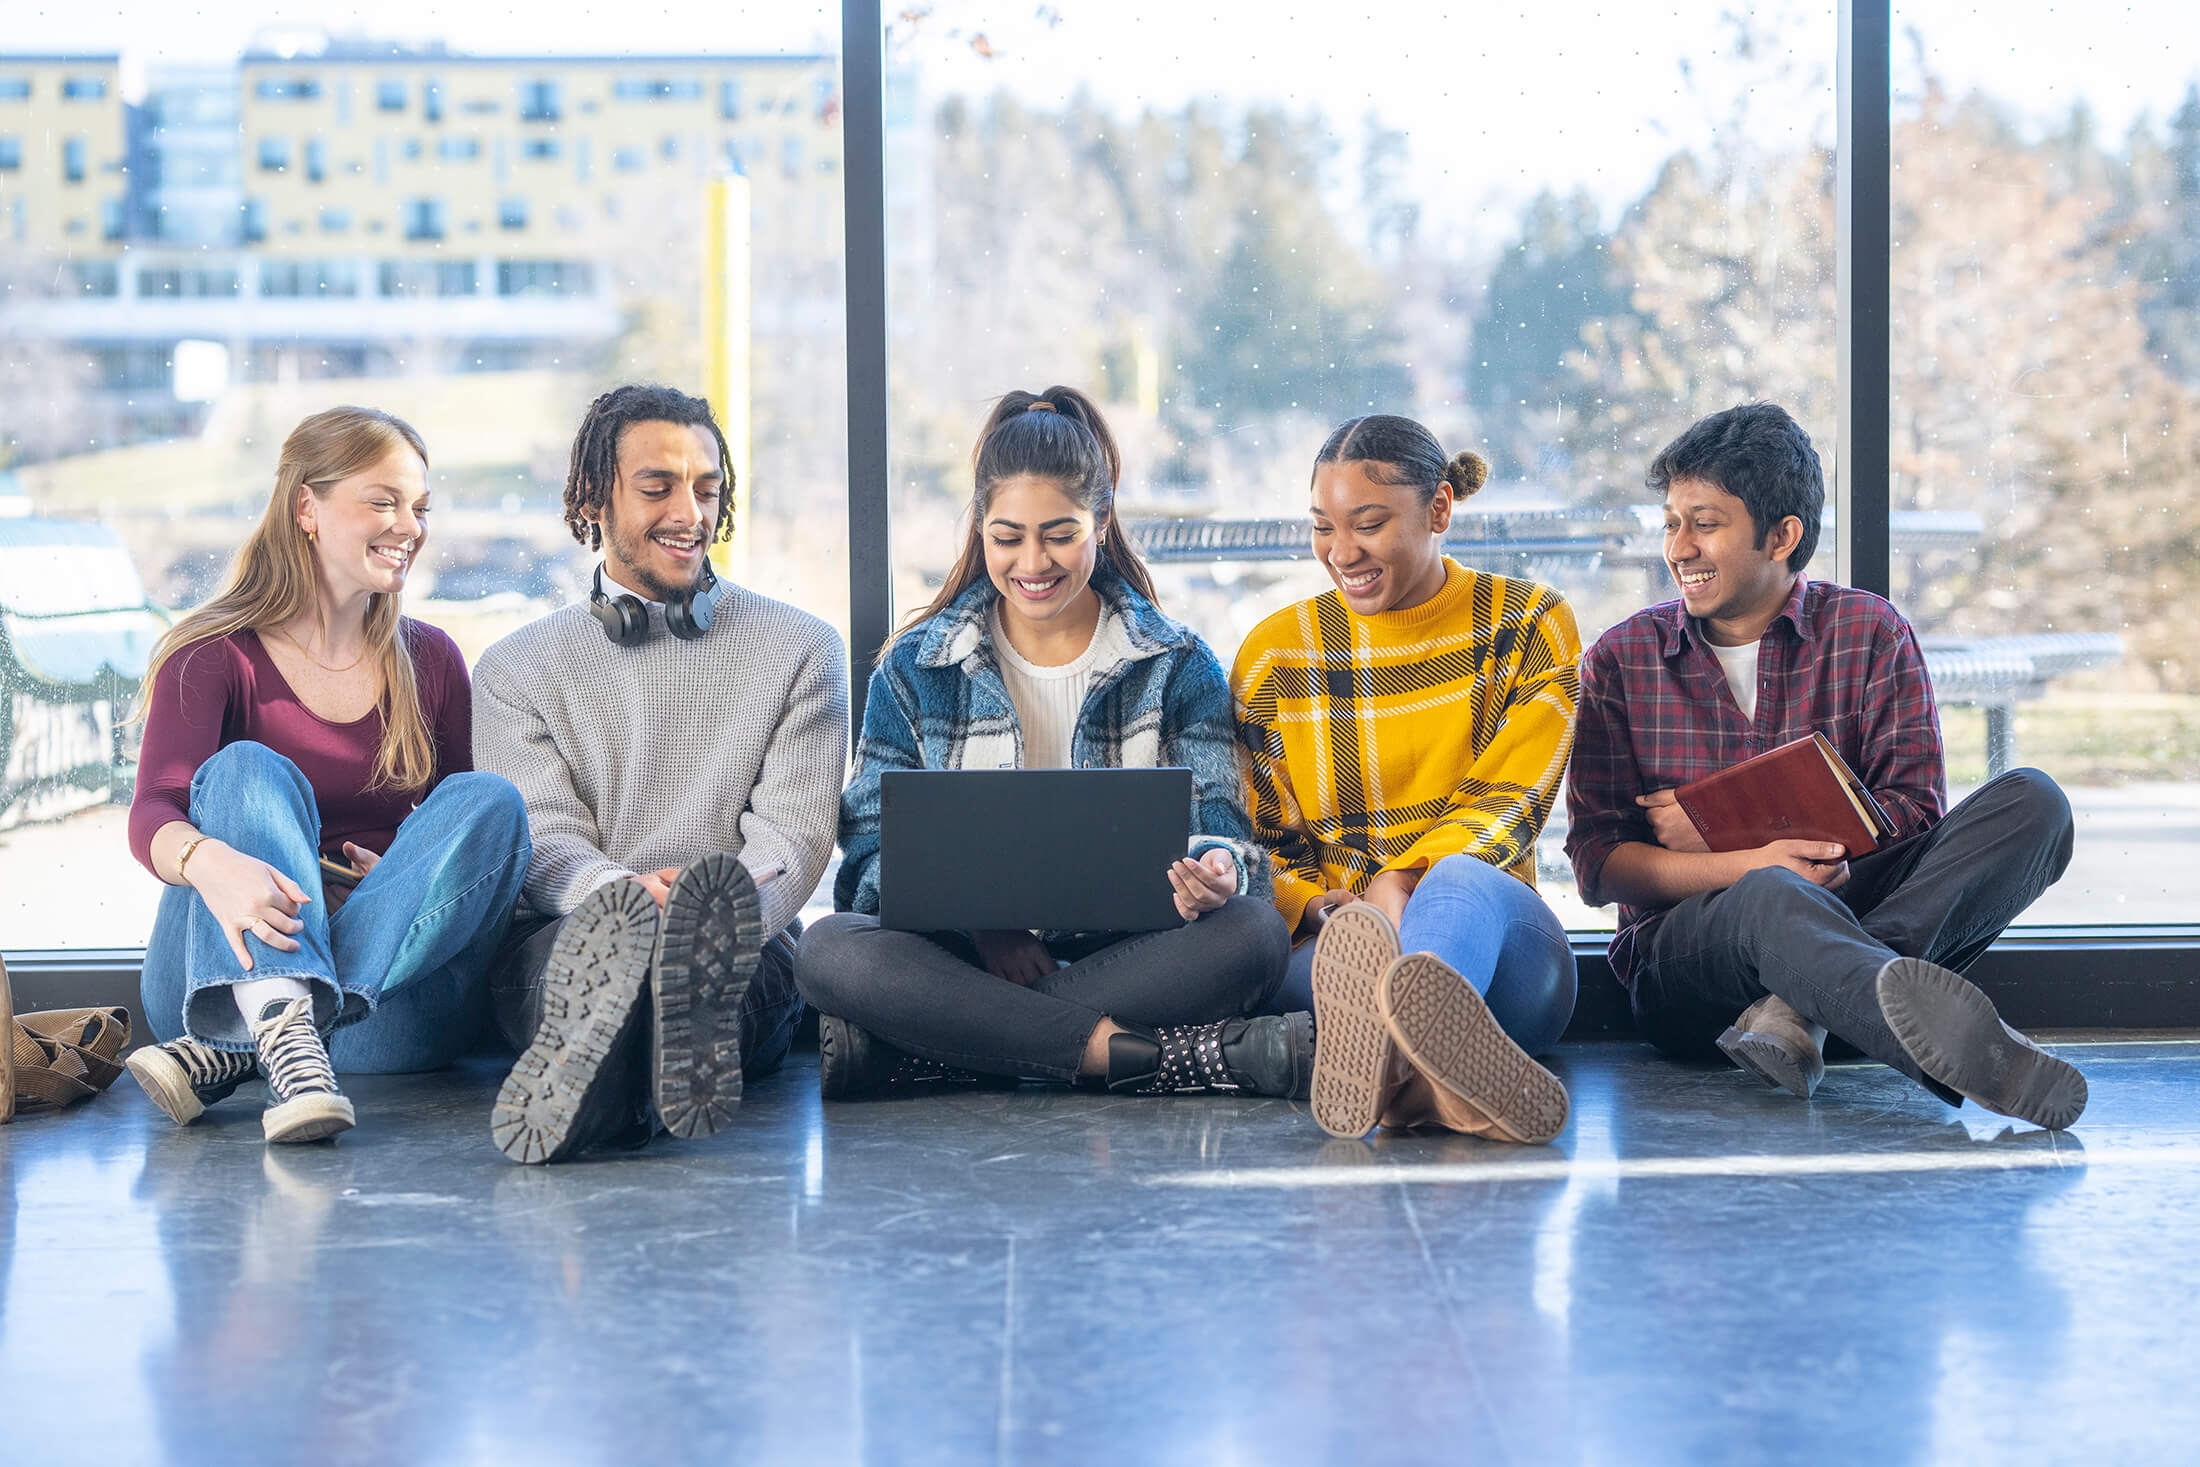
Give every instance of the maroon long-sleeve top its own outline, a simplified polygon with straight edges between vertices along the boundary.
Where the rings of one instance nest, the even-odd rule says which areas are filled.
[[[340,860],[346,840],[377,852],[387,851],[400,823],[429,791],[369,790],[385,727],[379,709],[350,723],[334,724],[308,711],[271,659],[255,631],[195,643],[167,660],[151,690],[129,831],[132,853],[150,872],[152,836],[170,821],[188,820],[191,780],[207,758],[230,743],[250,739],[295,762],[312,787],[322,824],[321,850]],[[470,684],[462,655],[445,632],[406,618],[401,627],[413,657],[421,704],[436,747],[434,780],[472,769]]]

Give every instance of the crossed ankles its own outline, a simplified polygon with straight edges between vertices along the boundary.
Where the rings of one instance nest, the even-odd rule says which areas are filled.
[[[545,968],[542,1024],[502,1085],[492,1113],[491,1133],[500,1149],[516,1162],[542,1163],[566,1159],[592,1146],[648,1137],[654,1122],[682,1139],[710,1135],[730,1124],[743,1090],[738,1019],[764,945],[760,905],[754,882],[736,858],[714,853],[689,864],[674,882],[662,913],[641,883],[625,878],[593,891],[566,920]]]
[[[1357,1139],[1379,1125],[1398,1129],[1432,1125],[1497,1140],[1538,1145],[1560,1134],[1571,1106],[1563,1083],[1506,1035],[1473,985],[1431,953],[1401,954],[1396,929],[1381,911],[1365,903],[1352,903],[1334,913],[1316,941],[1313,974],[1317,1044],[1310,1096],[1316,1120],[1332,1135]]]
[[[1875,977],[1874,994],[1889,1031],[1924,1078],[1960,1099],[2048,1129],[2066,1129],[2081,1116],[2089,1096],[2083,1073],[2003,1022],[1986,993],[1957,973],[1923,959],[1899,957],[1884,964]],[[1800,1097],[1809,1099],[1824,1074],[1822,1047],[1827,1030],[1808,1021],[1778,996],[1768,995],[1744,1011],[1717,1041],[1718,1047],[1745,1070]]]
[[[1107,1072],[1077,1081],[1078,1085],[1114,1093],[1142,1095],[1232,1093],[1295,1099],[1308,1098],[1315,1053],[1312,1015],[1300,1014],[1230,1019],[1207,1024],[1148,1027],[1121,1025],[1109,1036]],[[820,1016],[820,1097],[829,1101],[916,1094],[947,1088],[1015,1087],[1015,1077],[981,1074],[909,1055],[847,1019]]]
[[[255,1050],[248,1052],[218,1050],[187,1037],[139,1049],[126,1058],[125,1064],[157,1106],[179,1125],[187,1125],[254,1077],[265,1078],[269,1102],[262,1115],[263,1136],[271,1144],[292,1144],[327,1139],[356,1125],[355,1109],[338,1087],[323,1039],[315,1025],[311,997],[271,1001],[248,1024]]]

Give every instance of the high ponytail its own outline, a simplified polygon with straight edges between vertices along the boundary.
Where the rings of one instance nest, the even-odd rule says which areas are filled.
[[[993,493],[1003,480],[1026,475],[1050,481],[1099,522],[1099,560],[1149,603],[1158,600],[1153,581],[1114,508],[1121,472],[1121,452],[1097,404],[1077,389],[1055,385],[1040,393],[1012,390],[997,401],[980,432],[972,457],[974,489],[965,541],[937,596],[902,624],[903,633],[946,610],[974,583],[987,578],[983,532]]]

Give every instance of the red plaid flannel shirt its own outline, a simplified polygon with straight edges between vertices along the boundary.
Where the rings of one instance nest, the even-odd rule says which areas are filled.
[[[1600,888],[1604,865],[1616,846],[1632,841],[1655,844],[1651,825],[1633,799],[1638,795],[1689,783],[1814,731],[1824,733],[1873,793],[1903,838],[1927,830],[1944,814],[1946,782],[1939,719],[1921,651],[1910,625],[1889,602],[1861,590],[1801,578],[1760,643],[1756,720],[1745,720],[1715,656],[1677,599],[1637,612],[1602,635],[1584,658],[1576,736],[1566,788],[1570,823],[1566,846],[1584,901],[1597,906],[1613,899]],[[1609,952],[1615,975],[1629,984],[1633,959],[1666,910],[1623,906]]]

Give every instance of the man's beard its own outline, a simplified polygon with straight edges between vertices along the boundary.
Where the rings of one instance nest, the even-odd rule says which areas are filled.
[[[698,556],[694,573],[684,583],[668,583],[646,568],[644,558],[649,552],[650,542],[646,533],[627,534],[617,524],[607,508],[603,523],[606,539],[632,589],[643,592],[648,600],[667,602],[687,594],[700,580],[708,561],[708,554]]]

